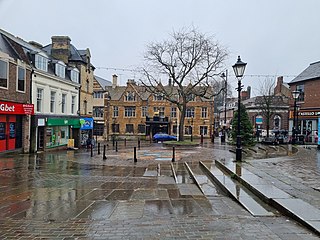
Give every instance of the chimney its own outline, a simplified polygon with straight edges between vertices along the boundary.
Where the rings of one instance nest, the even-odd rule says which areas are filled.
[[[170,86],[172,85],[172,81],[171,78],[169,78],[168,83],[169,87]]]
[[[117,85],[117,80],[118,76],[115,74],[113,74],[112,77],[112,88],[115,88]]]
[[[70,45],[71,39],[67,36],[53,36],[51,37],[52,43],[51,55],[55,58],[60,60],[67,64],[70,56],[71,56]]]

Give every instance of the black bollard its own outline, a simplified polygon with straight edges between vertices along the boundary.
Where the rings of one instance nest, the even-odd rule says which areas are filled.
[[[175,147],[173,147],[173,153],[172,158],[172,162],[175,162]]]
[[[100,155],[100,143],[98,143],[98,155]]]
[[[191,142],[193,142],[193,134],[191,134]]]
[[[126,148],[126,137],[124,140],[124,145]]]
[[[136,164],[137,160],[136,151],[136,147],[134,147],[134,161]]]
[[[203,134],[201,134],[201,144],[203,144]]]
[[[90,145],[91,157],[93,157],[93,144]]]
[[[115,151],[118,152],[118,141],[116,141],[115,144]]]
[[[138,137],[138,148],[140,151],[140,139]]]
[[[112,140],[113,146],[113,150],[115,146],[115,137],[113,136]]]
[[[103,160],[106,160],[107,159],[106,154],[106,145],[104,145],[103,150]]]

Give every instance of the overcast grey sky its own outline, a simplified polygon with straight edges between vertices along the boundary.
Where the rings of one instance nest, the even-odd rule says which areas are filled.
[[[233,73],[231,66],[236,62],[237,55],[241,55],[242,60],[248,63],[243,83],[245,87],[251,85],[255,93],[259,85],[266,77],[260,75],[285,75],[285,81],[290,81],[311,63],[320,60],[320,33],[319,29],[320,17],[320,0],[270,0],[266,1],[256,0],[138,0],[55,0],[51,1],[37,0],[0,0],[0,28],[22,38],[27,41],[33,40],[45,45],[50,43],[52,35],[68,35],[71,39],[73,44],[79,49],[89,48],[92,55],[92,62],[96,68],[96,74],[109,80],[114,73],[120,77],[121,84],[125,83],[127,79],[137,77],[133,72],[118,70],[107,70],[102,68],[133,69],[140,65],[147,43],[167,39],[172,31],[187,27],[194,26],[200,31],[209,35],[214,35],[216,39],[230,51],[230,56],[226,63],[229,73]],[[236,81],[233,76],[229,76],[230,81],[236,88]]]

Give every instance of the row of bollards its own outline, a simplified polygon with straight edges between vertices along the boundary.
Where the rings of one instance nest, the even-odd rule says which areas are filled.
[[[114,137],[112,140],[113,142],[113,148],[117,153],[118,151],[118,141],[115,141]],[[133,158],[135,164],[137,161],[137,147],[134,147],[134,156]],[[103,145],[103,160],[105,160],[107,159],[106,152],[106,145]],[[173,147],[172,150],[172,162],[175,162],[175,147]],[[100,148],[101,146],[99,142],[97,148],[98,155],[100,155]],[[90,150],[91,154],[90,152],[91,157],[93,157],[93,147],[91,144]],[[141,142],[139,138],[138,140],[138,150],[140,150],[141,144]],[[126,138],[124,141],[124,145],[126,146]],[[201,142],[203,142],[203,136],[201,139]]]

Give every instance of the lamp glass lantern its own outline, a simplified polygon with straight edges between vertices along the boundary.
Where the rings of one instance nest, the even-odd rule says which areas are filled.
[[[292,91],[292,95],[293,99],[297,100],[299,96],[300,92],[301,91],[294,90],[296,91]]]
[[[232,66],[234,71],[235,75],[238,79],[243,77],[247,63],[242,62],[240,56],[238,56],[237,62]]]

